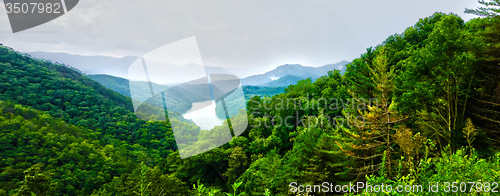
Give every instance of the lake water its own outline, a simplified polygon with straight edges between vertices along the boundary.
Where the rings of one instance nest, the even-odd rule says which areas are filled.
[[[190,119],[203,130],[207,130],[211,129],[216,126],[221,125],[222,125],[223,121],[223,120],[218,118],[216,115],[215,109],[216,105],[215,102],[211,101],[207,101],[203,102],[197,102],[192,104],[192,109],[186,112],[183,116],[186,119]],[[199,107],[203,107],[203,108],[193,111],[193,108],[201,108]]]

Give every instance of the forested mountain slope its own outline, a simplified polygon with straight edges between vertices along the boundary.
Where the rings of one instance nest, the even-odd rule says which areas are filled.
[[[71,54],[59,52],[27,52],[31,56],[40,59],[44,59],[65,64],[70,65],[81,71],[86,74],[109,74],[118,76],[123,77],[127,77],[128,73],[128,67],[139,57],[135,56],[125,56],[120,58],[108,56],[88,56]]]
[[[165,140],[171,138],[171,131],[160,131],[158,129],[170,130],[169,125],[164,122],[147,123],[138,119],[133,112],[131,99],[106,88],[97,82],[74,70],[65,66],[30,58],[6,47],[0,47],[0,100],[8,100],[46,112],[52,116],[69,123],[103,133],[103,135],[111,135],[115,138],[132,143],[138,143],[141,138],[141,132],[150,130],[151,126],[158,132],[154,139],[160,140],[165,149],[176,148]],[[145,144],[151,141],[141,141]]]
[[[67,184],[75,189],[62,188],[56,195],[62,195],[66,193],[73,195],[77,193],[89,194],[100,185],[109,181],[115,176],[127,172],[132,172],[136,165],[143,161],[149,165],[158,163],[162,157],[166,156],[177,148],[168,122],[148,122],[139,120],[133,112],[131,99],[117,93],[88,78],[77,70],[61,65],[41,60],[33,59],[26,55],[21,54],[7,47],[0,46],[0,101],[7,101],[33,108],[13,115],[11,106],[2,109],[3,118],[1,120],[4,126],[1,130],[2,138],[2,145],[6,151],[1,156],[2,181],[0,189],[10,192],[20,187],[20,183],[23,179],[22,172],[36,163],[42,163],[47,166],[55,164],[61,167],[68,164],[74,165],[66,168],[64,172],[75,172],[79,170],[89,170],[88,175],[82,173],[80,178],[62,182],[57,187]],[[121,166],[100,157],[99,153],[93,151],[106,146],[122,150],[122,156],[117,160]],[[78,159],[61,157],[57,154],[52,154],[67,148],[72,149],[73,142],[77,145],[93,145],[75,153],[80,154]],[[94,161],[89,165],[84,162],[92,159],[104,159],[98,163]],[[102,170],[98,168],[107,168],[111,171],[96,175]],[[191,135],[196,136],[196,126],[188,125],[193,127]],[[38,159],[29,154],[38,151]],[[56,118],[46,122],[39,118]],[[60,145],[53,137],[62,138]],[[34,137],[40,134],[45,136],[41,138]],[[43,115],[39,116],[40,112],[34,110],[43,111]],[[69,140],[71,137],[82,138]],[[60,175],[53,179],[61,179]],[[99,181],[94,178],[104,178]],[[18,137],[12,137],[12,133]],[[52,171],[53,167],[47,170]],[[21,137],[30,137],[25,139]]]
[[[435,13],[431,16],[423,18],[400,34],[390,36],[378,46],[368,48],[366,53],[349,63],[344,75],[335,70],[316,80],[306,79],[286,88],[284,93],[266,98],[254,97],[248,102],[249,130],[226,145],[190,159],[180,160],[177,152],[170,154],[162,165],[164,170],[191,184],[197,184],[198,180],[209,188],[198,185],[197,193],[217,192],[217,188],[231,192],[241,183],[236,192],[244,192],[249,195],[297,195],[297,185],[320,185],[324,182],[341,185],[357,182],[390,185],[394,188],[398,186],[439,183],[440,187],[445,187],[444,182],[499,182],[500,156],[497,137],[499,130],[492,127],[500,125],[498,115],[498,95],[494,89],[500,86],[500,81],[490,73],[486,75],[486,70],[498,70],[499,64],[498,58],[486,56],[498,50],[498,41],[494,44],[488,43],[498,31],[499,18],[479,18],[466,22],[454,14]],[[417,193],[424,195],[448,195],[444,190],[440,192]],[[322,195],[340,194],[343,192],[332,190],[327,193],[308,193]],[[365,193],[367,195],[384,195],[385,193]],[[201,132],[204,137],[216,136]],[[490,108],[486,111],[485,104],[490,104]],[[483,117],[474,111],[482,111]]]

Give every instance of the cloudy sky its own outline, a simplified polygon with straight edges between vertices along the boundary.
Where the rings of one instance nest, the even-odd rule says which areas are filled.
[[[178,0],[174,1],[132,0],[80,0],[79,4],[68,13],[48,23],[16,34],[12,33],[3,2],[0,7],[0,42],[23,52],[43,51],[50,52],[62,52],[86,55],[105,55],[119,57],[130,55],[140,56],[163,45],[193,36],[197,39],[204,65],[225,67],[231,70],[241,70],[258,72],[267,71],[285,63],[296,63],[309,66],[319,66],[344,60],[350,61],[360,56],[367,48],[381,43],[390,35],[403,32],[405,28],[413,25],[421,18],[431,15],[435,12],[456,13],[467,21],[475,16],[462,13],[465,8],[475,8],[480,5],[474,0],[359,0],[355,1],[339,0],[292,1],[288,0],[242,0],[234,1],[202,0],[196,1]]]

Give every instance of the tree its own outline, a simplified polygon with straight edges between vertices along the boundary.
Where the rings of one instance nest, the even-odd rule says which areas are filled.
[[[486,7],[482,7],[475,9],[469,9],[467,7],[465,13],[473,14],[481,16],[492,17],[499,16],[500,14],[500,0],[488,0],[490,1],[479,0],[478,2]]]
[[[276,151],[272,150],[265,155],[256,155],[253,162],[247,170],[242,174],[238,180],[239,181],[246,182],[242,186],[242,190],[248,193],[252,193],[254,194],[259,193],[263,193],[270,188],[270,184],[272,183],[275,176],[281,165],[281,159],[280,155],[276,153]]]
[[[409,173],[413,175],[417,175],[417,167],[414,160],[419,161],[421,157],[418,157],[420,150],[424,145],[427,139],[419,134],[421,133],[413,134],[412,130],[403,125],[399,127],[395,134],[395,141],[400,148],[402,160],[406,159],[405,165]],[[400,169],[399,173],[404,173]]]
[[[342,126],[341,128],[346,136],[351,139],[344,144],[338,143],[350,157],[354,158],[357,162],[352,172],[360,177],[378,170],[381,165],[381,158],[385,153],[387,157],[388,170],[389,176],[391,172],[393,144],[392,137],[399,124],[410,117],[399,114],[397,107],[392,98],[392,94],[394,89],[394,69],[389,66],[387,57],[385,53],[385,48],[381,47],[377,52],[372,65],[368,69],[371,73],[372,77],[370,78],[373,85],[373,90],[363,92],[367,94],[351,93],[354,100],[351,107],[346,110],[346,116],[350,122],[350,126]],[[363,121],[358,121],[360,116]],[[367,96],[372,98],[366,100]]]
[[[146,174],[148,172],[149,168],[142,162],[139,166],[141,167],[140,182],[138,186],[138,191],[133,191],[139,196],[148,196],[149,189],[151,185],[151,182],[148,182]]]
[[[463,20],[455,15],[445,15],[435,24],[433,30],[423,42],[423,47],[416,49],[409,58],[402,61],[402,68],[398,72],[396,97],[397,102],[403,107],[404,111],[411,111],[416,117],[417,122],[424,131],[423,135],[436,139],[441,149],[448,144],[452,144],[452,148],[458,146],[457,139],[461,139],[461,130],[465,121],[465,110],[471,94],[471,88],[474,82],[475,69],[473,65],[476,60],[474,52],[476,49],[476,41],[467,30]]]
[[[372,75],[370,68],[373,63],[374,53],[375,49],[371,48],[367,48],[367,52],[359,58],[354,60],[345,67],[347,67],[346,72],[343,76],[347,86],[349,87],[349,91],[356,94],[360,96],[365,96],[369,95],[372,90],[374,89],[374,85],[371,79]],[[368,98],[367,96],[363,98]]]
[[[236,181],[241,174],[248,168],[248,159],[246,153],[244,152],[242,147],[238,146],[236,146],[231,150],[231,154],[229,155],[228,162],[229,167],[226,172],[225,174],[228,178],[228,183],[231,184]]]
[[[478,78],[478,84],[472,95],[472,100],[468,112],[478,127],[485,131],[489,140],[493,142],[496,146],[500,146],[500,138],[499,134],[500,126],[500,98],[500,0],[495,0],[490,2],[478,1],[486,6],[475,10],[466,9],[465,13],[469,13],[487,17],[481,20],[473,21],[476,29],[475,36],[480,38],[482,42],[481,49],[476,52],[479,60],[474,65],[477,70],[477,75],[482,77]]]
[[[465,128],[463,130],[464,136],[467,141],[469,149],[473,148],[472,147],[472,143],[475,139],[475,137],[477,134],[477,129],[473,124],[470,118],[468,118],[467,121]]]
[[[35,164],[24,172],[25,174],[25,178],[19,191],[21,196],[30,196],[34,195],[39,196],[48,196],[53,194],[54,190],[54,184],[50,181],[52,180],[51,173],[46,172],[42,170],[44,164]]]
[[[151,195],[156,196],[164,196],[169,195],[176,196],[187,195],[189,191],[187,184],[170,174],[163,174],[158,167],[151,168],[141,163],[131,174],[127,173],[123,174],[119,177],[115,177],[110,183],[104,185],[98,190],[94,191],[93,196],[105,196],[109,195],[124,196]]]
[[[311,153],[308,157],[301,180],[309,184],[320,184],[323,182],[328,182],[338,184],[351,180],[351,177],[347,173],[348,160],[345,156],[344,152],[337,145],[337,141],[342,139],[342,135],[339,133],[339,129],[333,127],[333,124],[325,123],[327,119],[322,114],[318,117],[309,117],[308,121],[313,123],[313,125],[309,124],[309,126],[315,126],[310,129],[317,129],[312,131],[324,132],[319,136],[315,145],[311,146],[313,148]]]

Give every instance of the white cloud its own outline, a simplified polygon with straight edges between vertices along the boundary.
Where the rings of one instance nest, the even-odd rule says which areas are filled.
[[[365,52],[365,48],[379,44],[390,35],[403,32],[405,28],[414,24],[420,19],[439,11],[447,13],[452,12],[469,19],[475,16],[462,14],[465,8],[474,8],[479,5],[474,0],[426,0],[416,1],[382,0],[339,1],[323,0],[314,1],[264,0],[245,0],[237,1],[221,0],[203,1],[103,0],[82,0],[73,10],[57,19],[46,24],[15,34],[10,33],[10,27],[5,9],[0,5],[0,42],[21,51],[58,51],[89,55],[93,54],[118,56],[133,55],[139,56],[161,46],[192,36],[196,36],[205,65],[238,69],[251,68],[255,70],[270,69],[285,63],[297,63],[306,65],[319,66],[344,60],[352,60]]]

